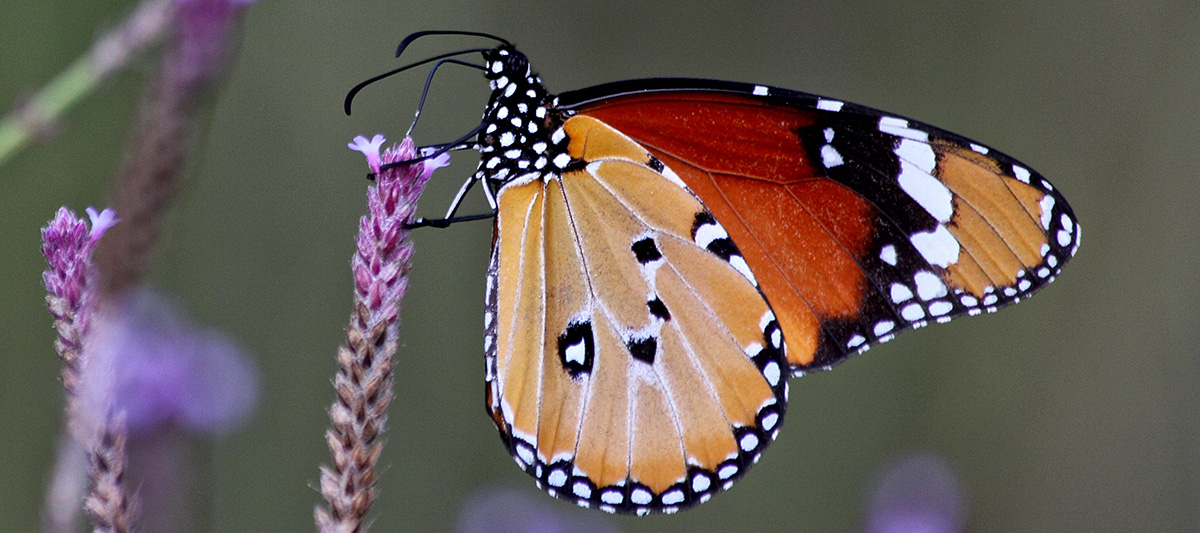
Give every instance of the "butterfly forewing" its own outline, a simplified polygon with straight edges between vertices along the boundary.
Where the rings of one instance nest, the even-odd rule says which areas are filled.
[[[785,407],[784,348],[774,315],[737,250],[712,217],[671,171],[625,136],[595,120],[580,116],[564,125],[574,163],[556,178],[511,183],[500,189],[488,321],[497,325],[489,357],[489,400],[493,414],[517,461],[554,495],[623,512],[670,511],[702,501],[743,474],[777,432]],[[646,199],[670,202],[667,209]]]
[[[1068,206],[1044,179],[1001,153],[935,128],[864,107],[774,88],[697,80],[645,80],[652,90],[595,97],[630,85],[623,84],[562,95],[565,107],[607,123],[637,141],[679,175],[730,232],[779,317],[789,347],[789,361],[796,373],[829,366],[876,343],[891,339],[900,330],[961,315],[990,311],[1028,295],[1053,278],[1078,245],[1078,227]]]

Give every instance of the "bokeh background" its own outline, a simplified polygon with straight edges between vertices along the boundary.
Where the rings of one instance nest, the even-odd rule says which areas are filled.
[[[380,132],[399,140],[411,119],[424,74],[397,77],[363,92],[351,118],[341,112],[341,98],[354,83],[397,65],[390,54],[403,35],[422,29],[472,29],[503,35],[523,48],[554,92],[632,77],[685,76],[751,81],[829,95],[921,119],[997,147],[1036,168],[1065,193],[1083,224],[1082,249],[1057,282],[1031,300],[1001,313],[908,333],[829,372],[793,381],[788,423],[757,467],[732,490],[695,509],[671,517],[601,519],[600,525],[631,531],[689,530],[844,531],[862,528],[871,486],[898,457],[926,451],[944,459],[959,482],[971,531],[1192,531],[1200,529],[1200,46],[1200,5],[1195,2],[522,2],[261,1],[246,10],[239,54],[213,101],[199,152],[169,222],[150,277],[199,322],[231,333],[256,358],[263,386],[259,411],[244,431],[212,443],[205,457],[208,528],[220,531],[311,531],[317,466],[330,460],[324,441],[335,353],[350,311],[349,256],[367,185],[362,157],[344,147],[354,135]],[[490,224],[483,222],[419,232],[411,288],[405,302],[396,387],[373,530],[450,531],[483,494],[502,489],[542,499],[568,519],[599,516],[544,497],[504,452],[483,409],[482,312]],[[35,530],[61,424],[62,396],[49,316],[44,308],[38,231],[60,206],[105,205],[146,69],[134,65],[70,112],[51,137],[0,167],[0,460],[0,531]],[[0,7],[0,105],[9,106],[64,68],[134,5],[127,0],[60,3],[19,0]],[[473,128],[487,98],[486,85],[474,70],[448,68],[435,83],[416,140],[426,143],[448,141]],[[477,158],[460,152],[424,195],[422,212],[439,214]],[[412,57],[467,47],[476,41],[447,39],[412,48]],[[485,204],[474,196],[464,212],[481,212]]]

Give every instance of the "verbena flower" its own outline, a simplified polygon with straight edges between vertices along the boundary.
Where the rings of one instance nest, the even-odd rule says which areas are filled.
[[[58,334],[54,345],[64,363],[62,380],[69,396],[75,394],[78,385],[84,338],[89,328],[91,306],[94,300],[92,255],[96,246],[107,230],[118,222],[113,211],[107,208],[98,213],[92,208],[86,209],[91,221],[90,226],[65,207],[61,207],[51,222],[42,231],[44,255],[49,267],[42,276],[47,292],[47,305],[54,319],[54,326]]]
[[[375,500],[376,464],[382,452],[381,436],[387,421],[386,409],[392,398],[393,360],[397,346],[397,322],[401,300],[407,288],[412,250],[407,224],[414,219],[418,199],[433,171],[448,164],[448,154],[413,164],[382,168],[387,164],[411,160],[417,156],[410,138],[380,154],[384,136],[376,135],[370,141],[360,135],[348,146],[364,154],[377,180],[367,193],[368,215],[361,218],[352,264],[354,303],[346,343],[337,353],[338,372],[334,379],[336,399],[330,409],[331,427],[325,434],[334,465],[321,468],[320,488],[329,508],[317,507],[313,515],[321,532],[354,532],[364,530],[363,519]]]

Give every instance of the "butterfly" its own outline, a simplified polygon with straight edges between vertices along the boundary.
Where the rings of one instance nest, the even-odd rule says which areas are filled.
[[[471,32],[418,32],[400,47],[428,34],[474,35],[494,39],[499,45],[438,56],[417,64],[478,52],[491,92],[479,129],[442,149],[471,147],[482,154],[478,169],[464,184],[446,219],[473,183],[481,183],[495,215],[492,251],[486,279],[485,356],[487,410],[515,461],[548,493],[584,506],[620,513],[674,512],[706,501],[741,478],[780,431],[788,399],[788,377],[824,369],[908,329],[995,310],[1029,296],[1053,280],[1079,247],[1080,229],[1071,209],[1056,188],[1031,168],[987,146],[920,122],[850,102],[762,85],[694,79],[649,79],[616,82],[554,95],[547,90],[524,54],[502,38]]]

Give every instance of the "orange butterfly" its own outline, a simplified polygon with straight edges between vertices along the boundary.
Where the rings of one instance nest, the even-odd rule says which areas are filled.
[[[492,93],[473,147],[483,154],[478,170],[456,197],[480,181],[496,215],[484,322],[488,410],[517,463],[551,494],[586,506],[624,513],[672,512],[705,501],[743,476],[778,432],[787,406],[787,376],[825,368],[913,327],[991,311],[1028,296],[1054,279],[1079,245],[1079,227],[1064,198],[1039,174],[1004,154],[932,126],[843,101],[760,85],[685,79],[630,80],[552,96],[531,70],[526,57],[505,41],[481,52]]]

